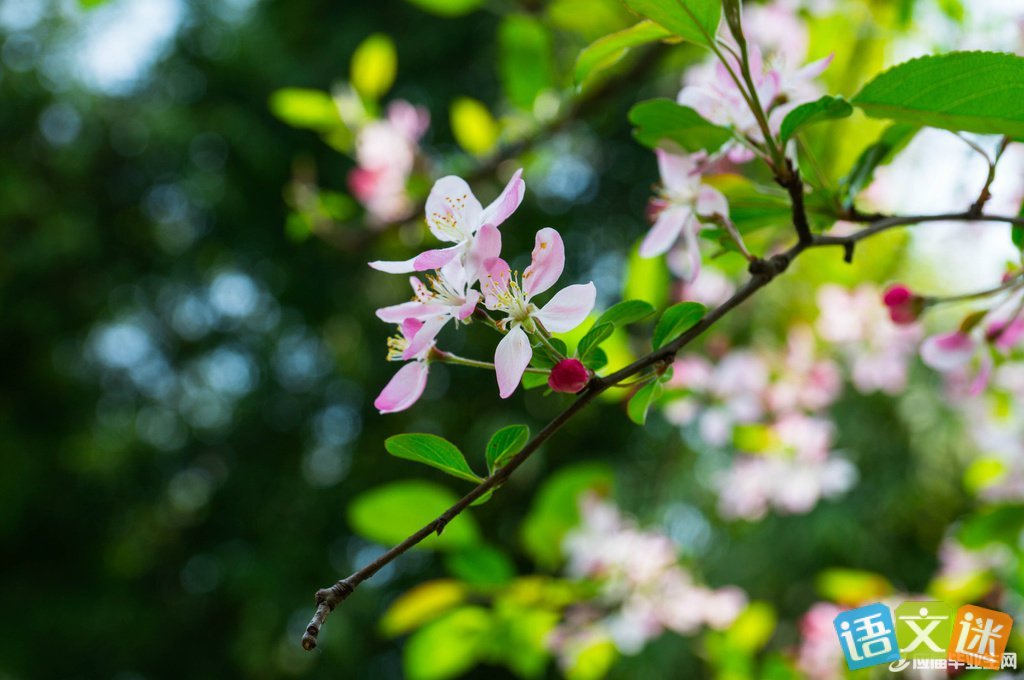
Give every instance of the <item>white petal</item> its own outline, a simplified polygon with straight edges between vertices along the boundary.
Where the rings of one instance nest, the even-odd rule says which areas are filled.
[[[534,315],[541,322],[547,330],[557,333],[564,333],[572,330],[585,320],[595,305],[596,289],[593,283],[588,283],[569,286],[561,290],[542,308]]]
[[[681,231],[691,215],[691,209],[685,206],[672,205],[661,211],[652,227],[642,241],[639,251],[640,256],[646,258],[656,257],[668,251],[678,238]]]
[[[435,182],[425,205],[427,223],[434,235],[440,240],[450,242],[460,242],[466,240],[478,227],[482,208],[469,186],[463,179],[456,176],[445,176]]]
[[[524,331],[517,326],[504,336],[497,346],[495,356],[495,365],[500,397],[504,399],[508,397],[514,392],[520,381],[524,371],[532,357],[532,349],[529,339]]]

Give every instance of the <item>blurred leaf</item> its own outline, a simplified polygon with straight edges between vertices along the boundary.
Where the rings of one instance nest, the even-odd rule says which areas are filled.
[[[1024,58],[1005,53],[983,52],[955,52],[941,55],[921,57],[895,66],[872,80],[853,98],[852,103],[864,110],[869,116],[957,131],[1007,135],[1024,139],[1024,107],[1019,106],[1021,95],[1024,90]]]
[[[647,415],[650,406],[660,395],[662,391],[662,386],[660,382],[656,380],[652,380],[639,389],[630,399],[627,406],[627,413],[630,420],[636,424],[642,426],[646,423]]]
[[[90,10],[94,9],[108,3],[110,0],[78,0],[78,3],[83,9]]]
[[[965,520],[957,533],[958,540],[967,548],[971,550],[978,550],[992,543],[1002,543],[1012,547],[1018,547],[1021,534],[1024,529],[1024,505],[1001,505],[995,507],[983,509]]]
[[[650,21],[642,21],[626,29],[603,37],[582,50],[577,57],[574,74],[575,84],[580,85],[589,77],[596,76],[599,72],[615,65],[631,48],[662,40],[672,35],[669,31]]]
[[[880,599],[893,592],[893,587],[885,578],[875,573],[851,569],[836,568],[827,570],[821,573],[816,580],[817,590],[824,598],[846,606],[855,606]]]
[[[746,45],[746,38],[743,32],[741,17],[742,15],[742,4],[741,0],[722,0],[723,13],[730,31],[737,45]]]
[[[559,620],[559,613],[547,607],[539,608],[518,606],[501,599],[496,605],[495,625],[492,631],[492,659],[502,663],[521,678],[539,678],[549,663],[551,655],[547,641]]]
[[[614,482],[611,469],[603,463],[584,463],[562,468],[546,480],[537,494],[529,513],[521,526],[521,535],[524,549],[541,568],[552,570],[562,563],[563,558],[561,545],[566,532],[580,523],[578,500],[585,491],[592,491],[602,496],[608,496]]]
[[[411,4],[416,6],[426,11],[445,17],[455,17],[467,14],[479,8],[484,4],[484,0],[406,0]]]
[[[668,298],[670,286],[670,276],[664,257],[650,258],[644,258],[639,255],[638,248],[634,247],[630,254],[624,279],[623,297],[642,300],[647,302],[656,308],[661,307]]]
[[[965,9],[962,0],[937,0],[937,4],[942,12],[955,21],[962,24],[965,18]]]
[[[348,521],[354,531],[368,540],[387,545],[398,543],[436,518],[456,502],[459,498],[446,488],[431,482],[420,480],[407,480],[393,483],[362,493],[350,502],[347,509]],[[477,544],[479,536],[477,524],[471,515],[462,513],[448,524],[440,536],[432,535],[418,545],[422,548],[446,549]]]
[[[498,124],[481,101],[466,97],[460,97],[453,102],[450,111],[450,122],[453,134],[457,142],[465,151],[477,156],[484,156],[495,149],[499,135],[499,129]]]
[[[588,357],[591,352],[599,347],[600,344],[609,338],[615,329],[614,324],[606,322],[600,322],[592,326],[579,342],[577,349],[577,355],[582,360]]]
[[[686,40],[709,47],[714,42],[721,15],[721,7],[720,0],[623,0],[627,7],[660,25]]]
[[[998,458],[986,457],[972,461],[967,467],[964,473],[964,486],[973,493],[977,493],[1004,478],[1008,470],[1006,464]]]
[[[451,612],[421,628],[409,638],[404,649],[404,665],[405,677],[409,680],[443,680],[459,676],[477,664],[486,649],[486,644],[492,625],[491,612],[481,607],[464,607]]]
[[[851,104],[841,97],[835,97],[827,95],[815,101],[800,105],[787,114],[781,125],[780,137],[784,142],[794,136],[801,128],[830,120],[845,118],[851,115],[853,111]]]
[[[690,152],[705,150],[710,153],[716,151],[727,141],[732,138],[732,133],[728,129],[711,124],[690,108],[682,106],[669,99],[655,99],[641,102],[633,106],[629,113],[629,120],[635,126],[634,137],[642,144],[650,148],[655,148],[664,142],[669,141]]]
[[[392,637],[405,634],[431,621],[465,601],[468,591],[463,584],[453,580],[440,579],[424,582],[414,587],[394,600],[380,619],[380,629],[385,636]]]
[[[270,97],[269,106],[272,113],[286,123],[294,127],[314,130],[320,132],[326,132],[344,127],[340,114],[334,101],[328,93],[319,90],[295,88],[285,88],[275,91]]]
[[[844,207],[850,207],[858,194],[872,182],[875,170],[880,166],[889,163],[894,156],[908,144],[920,129],[917,125],[893,124],[884,131],[878,141],[867,147],[860,155],[847,175],[840,180],[840,197]]]
[[[350,66],[350,81],[355,90],[366,99],[376,101],[392,87],[397,73],[397,55],[395,46],[391,38],[384,34],[378,33],[368,37],[355,49]]]
[[[521,383],[525,389],[532,389],[543,386],[548,385],[548,375],[539,373],[534,373],[530,372],[528,373],[524,373]]]
[[[566,670],[566,680],[600,680],[606,677],[619,656],[617,648],[611,640],[603,637],[599,637],[576,650],[572,659],[572,663]]]
[[[499,585],[510,581],[515,574],[515,569],[510,559],[501,551],[493,547],[485,545],[465,547],[448,553],[445,559],[445,566],[452,575],[468,583],[476,585]]]
[[[734,174],[724,174],[706,178],[706,183],[718,189],[726,196],[730,210],[730,217],[739,232],[744,235],[766,227],[792,228],[791,206],[787,195],[777,187],[756,184],[748,179]],[[835,223],[835,211],[832,197],[828,192],[817,190],[805,195],[805,203],[812,228],[818,231]],[[716,239],[727,236],[723,229],[704,229],[701,237]]]
[[[455,445],[443,438],[432,434],[408,433],[389,437],[385,442],[385,449],[395,457],[422,463],[440,470],[452,476],[473,482],[483,481],[470,468],[463,454]]]
[[[774,610],[771,605],[765,602],[751,602],[725,633],[730,646],[752,654],[765,646],[771,638],[776,628],[777,618]]]
[[[655,327],[652,339],[653,349],[658,349],[676,339],[699,322],[703,317],[707,310],[703,304],[690,301],[678,303],[669,308],[663,313]]]
[[[603,312],[595,322],[594,326],[604,323],[609,323],[617,327],[625,326],[645,319],[654,314],[656,310],[651,304],[642,300],[624,300],[612,306]]]
[[[540,20],[524,15],[510,15],[503,20],[498,32],[499,50],[499,65],[501,80],[506,96],[513,105],[525,111],[532,111],[535,99],[540,92],[554,87],[551,36]]]
[[[488,470],[492,472],[505,464],[507,460],[523,449],[530,437],[530,428],[524,425],[511,425],[500,429],[492,435],[486,447],[486,458]],[[541,376],[546,384],[547,376],[539,374],[532,374]]]

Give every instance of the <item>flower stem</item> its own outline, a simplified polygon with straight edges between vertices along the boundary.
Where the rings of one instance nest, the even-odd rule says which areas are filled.
[[[431,355],[431,358],[440,362],[490,370],[495,370],[495,364],[490,362],[482,361],[463,357],[439,350],[434,350]],[[551,372],[546,369],[531,367],[525,369],[526,373],[542,374],[546,375]]]

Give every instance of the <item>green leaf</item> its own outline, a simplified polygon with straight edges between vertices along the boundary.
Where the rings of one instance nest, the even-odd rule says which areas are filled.
[[[1016,225],[1011,225],[1011,235],[1012,241],[1024,254],[1024,226]]]
[[[355,49],[350,66],[350,78],[353,88],[366,99],[376,101],[391,88],[397,74],[397,55],[394,43],[387,35],[378,33],[368,37]]]
[[[1014,547],[1018,546],[1021,533],[1024,528],[1024,504],[997,506],[979,511],[964,521],[957,532],[957,538],[964,547],[970,550],[979,550],[992,543],[1002,543]]]
[[[643,300],[657,308],[663,305],[668,300],[668,292],[671,286],[671,277],[665,259],[661,257],[651,258],[644,258],[640,256],[638,246],[633,246],[627,263],[623,291],[623,298]]]
[[[482,102],[468,97],[461,97],[452,102],[450,113],[450,123],[455,140],[465,151],[477,156],[483,156],[493,151],[497,143],[499,135],[499,127],[497,122]]]
[[[652,341],[654,349],[658,349],[674,340],[699,322],[706,312],[706,307],[700,303],[687,301],[676,304],[666,310],[658,321],[654,331]]]
[[[337,107],[332,97],[327,93],[319,90],[296,88],[285,88],[273,92],[269,100],[269,108],[277,118],[294,127],[325,132],[344,126]]]
[[[524,111],[532,111],[535,99],[542,91],[553,88],[552,41],[549,32],[539,20],[525,15],[510,15],[502,21],[498,34],[500,75],[505,94],[511,103]]]
[[[855,197],[872,182],[875,170],[891,161],[894,156],[909,143],[919,130],[920,126],[905,124],[893,124],[886,129],[877,141],[866,148],[859,156],[847,175],[840,180],[841,199],[844,207],[851,207]]]
[[[498,585],[508,582],[515,574],[515,568],[510,559],[501,551],[493,547],[485,545],[467,547],[447,554],[445,561],[445,566],[452,575],[467,583],[475,585]]]
[[[604,36],[582,50],[577,57],[574,74],[575,82],[578,85],[584,82],[587,78],[615,65],[631,48],[662,40],[673,35],[670,31],[650,21],[644,20],[624,30]]]
[[[718,149],[733,136],[728,129],[714,125],[704,119],[694,110],[680,105],[670,99],[656,99],[641,102],[632,107],[629,113],[629,120],[635,127],[633,133],[638,142],[650,148],[654,148],[665,141],[669,141],[690,152],[704,150],[710,153]]]
[[[957,131],[1024,136],[1024,59],[1010,54],[987,52],[957,52],[942,55],[922,57],[896,66],[873,79],[851,101],[872,117]]]
[[[721,16],[721,7],[720,0],[623,0],[627,7],[644,17],[651,20],[684,39],[705,46],[710,46],[714,42]]]
[[[548,374],[528,372],[523,375],[521,383],[525,389],[532,389],[543,386],[546,386],[548,382]]]
[[[603,312],[595,322],[594,327],[603,323],[609,323],[617,327],[625,326],[642,320],[654,314],[656,310],[651,304],[642,300],[624,300],[612,306]]]
[[[529,428],[524,425],[511,425],[503,428],[494,433],[486,446],[486,459],[489,472],[492,472],[505,464],[507,460],[519,452],[529,440],[530,434]],[[542,376],[546,382],[546,376]]]
[[[606,352],[601,347],[596,347],[591,349],[586,357],[580,360],[588,369],[596,372],[605,367],[608,363],[609,359]]]
[[[457,502],[458,497],[446,488],[426,480],[408,480],[393,483],[362,493],[350,502],[347,509],[347,518],[354,532],[371,541],[387,545],[397,544],[436,518]],[[476,544],[479,540],[479,531],[473,516],[463,513],[451,521],[440,536],[432,535],[419,544],[420,548],[448,549]]]
[[[586,358],[592,350],[597,349],[601,343],[608,339],[614,331],[615,327],[612,323],[602,322],[596,322],[580,340],[577,347],[577,355],[581,360]]]
[[[411,4],[431,13],[446,17],[455,17],[467,14],[479,8],[484,4],[484,0],[406,0]]]
[[[422,583],[405,592],[392,602],[379,621],[381,631],[387,638],[406,634],[437,618],[462,603],[468,595],[468,588],[463,584],[449,579],[439,579]],[[454,554],[458,554],[474,548],[466,548]]]
[[[661,395],[662,387],[660,381],[654,380],[641,387],[630,399],[627,406],[627,414],[630,420],[636,424],[641,426],[646,423],[647,415],[650,405]]]
[[[474,482],[478,482],[482,479],[472,471],[462,453],[455,445],[441,437],[430,434],[411,433],[392,436],[385,441],[385,448],[393,456],[404,459],[422,463],[440,470],[452,476]]]
[[[781,125],[780,134],[782,141],[788,140],[803,127],[835,119],[845,118],[852,114],[854,108],[843,98],[826,95],[815,101],[802,104],[791,111],[784,119]]]
[[[474,606],[459,608],[426,625],[411,636],[403,647],[403,659],[404,677],[410,680],[446,680],[461,676],[479,662],[487,652],[487,644],[492,632],[492,614],[483,607]]]

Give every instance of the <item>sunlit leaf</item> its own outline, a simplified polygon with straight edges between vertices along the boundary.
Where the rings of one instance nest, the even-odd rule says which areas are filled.
[[[776,628],[777,617],[771,605],[765,602],[751,602],[736,619],[727,631],[726,635],[731,647],[753,653],[765,646],[771,638]]]
[[[651,20],[684,39],[702,45],[709,46],[714,42],[721,16],[721,0],[623,0],[626,5],[635,12]]]
[[[435,519],[457,501],[457,497],[449,490],[437,484],[422,480],[407,480],[393,483],[362,493],[350,502],[347,509],[348,520],[354,531],[368,540],[387,545],[396,544]],[[440,536],[432,535],[418,545],[422,548],[446,549],[476,544],[479,536],[477,524],[471,515],[462,513],[448,524]]]
[[[484,4],[484,0],[406,0],[411,4],[431,13],[447,17],[455,17],[467,14],[479,8]]]
[[[616,327],[621,327],[644,320],[655,313],[655,307],[649,303],[642,300],[624,300],[613,305],[602,313],[593,326],[608,322]]]
[[[455,445],[441,437],[432,434],[408,433],[389,437],[385,442],[385,449],[392,455],[404,459],[422,463],[440,470],[452,476],[474,482],[478,482],[482,479],[472,471],[462,453]]]
[[[500,75],[506,96],[512,104],[523,110],[531,111],[538,93],[553,87],[552,40],[547,28],[537,19],[523,15],[510,15],[503,20],[498,33]]]
[[[458,581],[442,579],[421,583],[394,600],[382,616],[379,625],[383,634],[390,637],[403,635],[435,619],[464,601],[468,593],[466,586]]]
[[[650,21],[642,21],[626,29],[603,37],[582,50],[577,57],[574,74],[575,82],[580,85],[589,77],[595,76],[602,71],[615,65],[631,48],[659,41],[672,36],[670,31]]]
[[[594,325],[581,339],[577,347],[577,354],[579,358],[584,359],[613,333],[615,329],[615,325],[607,322],[599,322]]]
[[[675,304],[664,312],[655,327],[652,339],[653,348],[657,349],[673,341],[700,321],[706,312],[706,307],[702,304],[695,302],[688,301]]]
[[[576,649],[571,664],[566,670],[566,680],[600,680],[607,676],[612,666],[619,657],[619,652],[613,641],[607,638],[599,636]]]
[[[445,566],[452,575],[468,583],[478,585],[498,585],[508,582],[515,574],[515,567],[509,558],[501,551],[493,547],[485,545],[477,545],[449,552],[445,559]]]
[[[852,115],[853,107],[845,99],[826,95],[815,101],[800,105],[787,114],[781,125],[780,136],[783,141],[788,140],[802,128],[811,125],[831,120],[844,118]]]
[[[636,424],[641,426],[645,424],[650,406],[660,395],[662,391],[662,386],[659,381],[653,380],[639,389],[630,399],[627,406],[627,414],[630,420]]]
[[[483,156],[493,151],[497,143],[499,135],[499,129],[498,124],[484,105],[480,101],[466,97],[462,97],[455,100],[452,104],[450,112],[450,122],[456,142],[466,151],[474,155]]]
[[[457,677],[476,665],[486,651],[486,645],[492,625],[492,614],[484,607],[461,607],[426,625],[411,636],[405,645],[403,662],[405,677],[409,680],[444,680]]]
[[[860,155],[849,172],[840,182],[840,197],[845,207],[851,206],[856,196],[872,182],[875,170],[880,166],[889,163],[896,154],[909,143],[919,130],[919,126],[906,124],[893,124],[884,131],[878,140],[866,148]]]
[[[324,132],[344,126],[335,102],[328,93],[319,90],[296,88],[285,88],[275,91],[270,97],[269,106],[272,113],[281,120],[294,127],[314,130]]]
[[[1024,95],[1024,59],[1010,54],[987,52],[955,52],[947,54],[917,58],[894,67],[873,79],[853,98],[852,103],[864,110],[869,116],[957,131],[1008,135],[1024,139],[1024,107],[1020,104]]]
[[[654,148],[666,142],[670,142],[687,151],[694,152],[703,150],[710,153],[717,150],[732,137],[732,133],[727,129],[712,124],[703,118],[694,110],[680,105],[670,99],[656,99],[638,103],[629,111],[629,120],[635,126],[634,137],[642,144],[650,148]]]
[[[893,587],[888,580],[881,576],[872,572],[851,569],[835,568],[826,570],[819,575],[816,582],[818,592],[826,599],[841,605],[854,606],[864,603],[878,600],[893,592]]]
[[[510,425],[499,430],[492,435],[486,447],[486,458],[488,470],[492,472],[503,465],[523,448],[529,440],[530,434],[529,428],[524,425]],[[546,384],[547,377],[540,374]]]
[[[668,298],[671,278],[664,257],[650,258],[644,258],[639,255],[638,248],[634,247],[631,251],[627,264],[623,292],[623,298],[642,300],[657,308],[662,306]]]
[[[350,64],[350,81],[355,90],[364,97],[371,100],[377,100],[391,88],[397,74],[397,55],[395,45],[387,35],[378,33],[368,37],[356,48]]]

